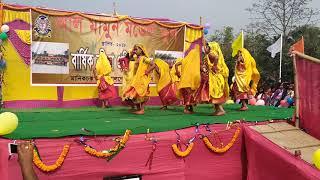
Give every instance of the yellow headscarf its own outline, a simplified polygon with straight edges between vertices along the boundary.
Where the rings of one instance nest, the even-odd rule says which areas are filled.
[[[217,56],[218,56],[218,68],[224,77],[224,78],[228,78],[229,76],[229,70],[225,62],[225,60],[223,54],[219,45],[217,42],[209,42],[208,44],[210,48],[210,53],[212,53]]]
[[[239,91],[242,92],[249,92],[251,89],[255,95],[256,91],[257,93],[257,86],[260,79],[260,75],[256,67],[256,63],[254,58],[253,58],[248,50],[244,48],[242,48],[239,50],[241,53],[244,61],[245,71],[240,71],[239,69],[235,68],[236,81],[238,88]],[[250,82],[252,79],[252,83],[253,81],[251,88],[250,86]]]
[[[209,42],[208,45],[210,48],[210,54],[211,54],[218,57],[217,68],[218,68],[218,72],[214,75],[212,75],[210,74],[209,84],[210,96],[214,98],[219,98],[223,95],[225,95],[227,98],[229,95],[229,86],[228,84],[229,70],[225,62],[225,60],[223,54],[219,45],[217,42]],[[219,74],[221,74],[223,78],[221,79],[219,76]],[[208,65],[212,64],[211,63],[208,59]]]
[[[111,77],[110,76],[111,71],[112,73],[112,68],[108,59],[105,53],[105,51],[104,49],[100,49],[99,56],[96,63],[96,71],[98,78],[98,83],[99,85],[101,76],[104,76],[107,83],[112,85],[113,83],[113,81]]]
[[[143,52],[146,57],[149,58],[148,54],[145,47],[143,46],[145,45],[140,44],[136,44],[135,46],[140,48]]]

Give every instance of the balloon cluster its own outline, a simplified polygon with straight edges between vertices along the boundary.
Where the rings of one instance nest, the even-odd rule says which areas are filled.
[[[0,39],[0,41],[1,39],[0,44],[2,44],[2,42],[6,40],[8,37],[7,33],[8,33],[10,29],[8,25],[2,25],[1,28]]]
[[[295,105],[294,104],[294,99],[290,97],[290,98],[285,99],[280,101],[280,107],[287,107]]]
[[[204,31],[204,35],[207,35],[209,32],[210,27],[211,27],[210,23],[206,23],[204,26],[203,33]]]
[[[8,25],[3,25],[1,26],[0,41],[0,46],[2,45],[4,41],[8,38],[8,34],[6,33],[8,33],[10,29]],[[1,55],[0,58],[0,71],[4,69],[5,69],[6,65],[6,61],[3,59],[3,55]]]

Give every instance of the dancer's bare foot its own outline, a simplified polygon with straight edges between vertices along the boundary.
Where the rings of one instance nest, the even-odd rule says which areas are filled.
[[[144,109],[140,109],[142,110],[138,110],[134,112],[133,113],[137,115],[143,115],[144,113]]]
[[[243,111],[247,111],[248,109],[248,107],[247,106],[243,106],[238,110]]]
[[[192,114],[193,112],[186,109],[184,109],[184,113],[187,114]]]
[[[213,116],[222,116],[226,114],[225,111],[217,111],[213,113]]]
[[[168,109],[167,106],[164,106],[159,109],[161,110],[167,110]]]

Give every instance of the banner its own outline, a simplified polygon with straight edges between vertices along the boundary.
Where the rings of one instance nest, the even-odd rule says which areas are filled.
[[[32,21],[32,40],[31,49],[32,53],[31,74],[31,81],[32,85],[59,86],[72,85],[76,86],[95,85],[96,82],[94,78],[93,71],[100,47],[104,49],[106,53],[111,59],[111,63],[113,70],[111,75],[116,85],[122,84],[122,73],[118,63],[118,59],[124,56],[137,43],[143,44],[146,48],[151,58],[155,56],[155,51],[165,51],[184,52],[184,42],[185,26],[179,27],[170,26],[170,23],[154,23],[150,24],[142,19],[122,19],[95,15],[88,15],[88,18],[77,15],[67,16],[52,16],[31,11]]]

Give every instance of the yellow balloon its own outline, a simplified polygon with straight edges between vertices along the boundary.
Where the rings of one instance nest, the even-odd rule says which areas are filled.
[[[18,125],[18,117],[13,113],[9,112],[5,112],[0,114],[0,135],[4,135],[12,133],[17,127]]]
[[[316,168],[320,169],[320,149],[319,149],[315,151],[313,155],[313,162],[316,167]]]

